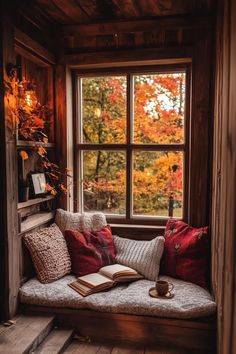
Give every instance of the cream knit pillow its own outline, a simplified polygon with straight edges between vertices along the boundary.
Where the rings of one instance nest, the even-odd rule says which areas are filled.
[[[56,223],[64,235],[64,233],[66,229],[76,229],[88,231],[96,231],[100,230],[105,226],[107,225],[106,218],[104,214],[100,212],[90,213],[75,213],[63,210],[64,209],[57,209],[55,220]]]
[[[164,247],[164,237],[160,236],[150,241],[140,241],[128,239],[117,236],[113,236],[116,254],[116,262],[120,264],[128,266],[134,269],[144,276],[147,279],[155,281],[158,277],[160,266],[160,261],[163,253]]]

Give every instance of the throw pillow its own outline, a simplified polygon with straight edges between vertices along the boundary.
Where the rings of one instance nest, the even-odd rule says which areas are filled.
[[[26,234],[23,236],[23,240],[30,253],[39,281],[43,283],[48,283],[56,280],[62,277],[67,274],[71,272],[71,263],[70,258],[65,240],[63,235],[60,230],[56,224],[52,224],[50,227],[41,229],[41,230]]]
[[[65,237],[70,255],[71,259],[72,267],[72,271],[76,276],[80,276],[95,272],[97,272],[102,266],[113,264],[115,259],[115,252],[112,233],[109,224],[100,231],[95,231],[91,232],[83,230],[65,230]]]
[[[183,222],[178,220],[170,219],[167,223],[164,236],[165,238],[165,244],[162,268],[164,274],[172,277],[177,278],[194,283],[203,287],[207,287],[210,264],[210,240],[207,227],[194,228]]]
[[[56,224],[59,226],[60,230],[64,233],[66,229],[79,229],[90,231],[94,230],[96,231],[101,229],[105,226],[107,225],[106,218],[104,214],[100,212],[94,213],[74,213],[61,209],[57,209],[55,220]]]
[[[137,240],[128,239],[117,236],[113,236],[115,246],[116,254],[116,262],[130,267],[134,269],[141,274],[147,279],[155,281],[158,277],[161,259],[164,247],[164,238],[161,236],[149,241]]]

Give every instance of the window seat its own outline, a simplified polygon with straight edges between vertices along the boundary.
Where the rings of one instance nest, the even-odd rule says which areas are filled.
[[[78,293],[66,285],[76,279],[73,275],[69,275],[52,283],[46,284],[42,284],[35,278],[31,279],[22,286],[20,290],[20,300],[22,304],[77,309],[88,309],[102,312],[115,313],[122,313],[134,315],[143,315],[170,318],[184,319],[199,318],[215,314],[216,305],[210,293],[199,286],[166,276],[159,277],[160,279],[167,280],[173,283],[175,296],[171,299],[159,299],[150,297],[148,291],[155,284],[151,281],[142,279],[134,282],[120,284],[107,291],[94,294],[86,297],[83,297]]]

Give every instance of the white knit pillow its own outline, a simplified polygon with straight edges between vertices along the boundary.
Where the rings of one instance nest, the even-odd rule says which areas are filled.
[[[160,266],[160,261],[163,253],[164,247],[164,237],[159,236],[154,239],[150,241],[146,241],[140,240],[140,241],[128,239],[117,236],[113,236],[116,254],[116,262],[120,264],[128,266],[134,269],[144,276],[147,279],[155,281],[158,277]]]
[[[100,230],[105,226],[107,225],[106,218],[104,214],[100,212],[94,213],[74,213],[61,209],[57,209],[56,215],[55,217],[55,221],[58,226],[63,233],[67,229],[78,229],[88,231],[96,231]]]

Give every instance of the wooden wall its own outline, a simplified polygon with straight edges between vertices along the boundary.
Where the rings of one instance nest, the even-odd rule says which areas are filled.
[[[118,33],[118,39],[123,38],[122,42],[107,41],[106,35],[101,34],[99,27],[89,34],[96,38],[96,45],[88,51],[87,41],[78,51],[78,47],[65,48],[66,56],[63,52],[58,53],[57,63],[55,72],[56,94],[55,98],[57,123],[56,128],[56,148],[57,154],[63,167],[68,166],[68,152],[67,147],[68,141],[66,117],[68,113],[67,86],[72,84],[68,78],[69,68],[81,68],[86,66],[101,67],[138,64],[139,65],[145,61],[151,64],[164,63],[192,62],[192,75],[193,81],[191,93],[192,100],[191,115],[193,129],[190,134],[191,148],[191,153],[194,157],[190,166],[191,182],[194,186],[191,190],[188,203],[191,205],[188,222],[196,226],[209,223],[209,189],[211,174],[209,167],[210,150],[211,142],[209,138],[211,132],[210,128],[212,124],[210,95],[212,75],[212,17],[202,18],[192,22],[192,16],[190,19],[182,18],[176,21],[172,20],[171,31],[169,19],[153,23],[151,21],[145,24],[145,28],[136,27],[135,36],[126,35],[126,31],[131,32],[135,29],[126,22],[126,29],[122,28],[122,33]],[[20,280],[19,271],[19,252],[20,246],[16,228],[17,223],[16,200],[16,146],[13,137],[9,135],[6,124],[7,120],[7,106],[5,109],[0,111],[1,117],[0,127],[1,133],[5,134],[5,140],[0,143],[0,151],[5,169],[1,170],[1,176],[4,184],[4,189],[0,191],[4,205],[0,212],[3,229],[0,239],[3,259],[2,266],[4,270],[4,276],[5,286],[0,295],[7,307],[4,313],[4,317],[10,317],[15,313],[17,306],[17,297]],[[14,61],[14,34],[13,17],[8,17],[4,14],[5,18],[1,25],[2,37],[5,43],[4,48],[0,46],[1,69],[3,74],[6,63]],[[31,32],[24,22],[18,21],[21,30],[25,27],[26,33],[31,36]],[[38,54],[44,58],[45,51],[41,46]],[[22,40],[24,49],[28,50],[26,41]],[[68,205],[64,199],[60,205],[65,207]],[[39,34],[32,31],[32,35],[36,38]],[[0,71],[0,78],[2,84],[3,78]],[[144,32],[138,36],[139,31]],[[127,42],[130,45],[122,45]],[[149,44],[145,49],[145,43]],[[107,31],[111,31],[110,26]],[[132,36],[135,40],[130,40]]]
[[[213,173],[212,221],[212,245],[213,257],[212,274],[213,288],[216,296],[218,321],[218,354],[231,354],[236,353],[236,78],[236,2],[233,0],[221,0],[219,4],[218,21],[217,25],[216,74],[215,105],[214,123],[215,127],[214,132]]]
[[[1,160],[0,177],[1,184],[0,193],[0,199],[1,203],[0,212],[0,222],[1,226],[0,237],[0,249],[1,257],[0,261],[1,271],[0,301],[1,313],[1,317],[8,318],[13,316],[17,308],[17,302],[19,283],[19,241],[17,237],[18,228],[17,227],[18,222],[17,217],[17,193],[16,146],[16,137],[14,133],[14,123],[9,112],[9,105],[3,94],[4,81],[7,77],[6,69],[7,63],[14,63],[15,59],[14,48],[14,28],[12,24],[11,14],[3,10],[4,3],[0,2],[0,32],[1,36],[0,45],[0,85],[1,89],[0,98],[0,162]]]

